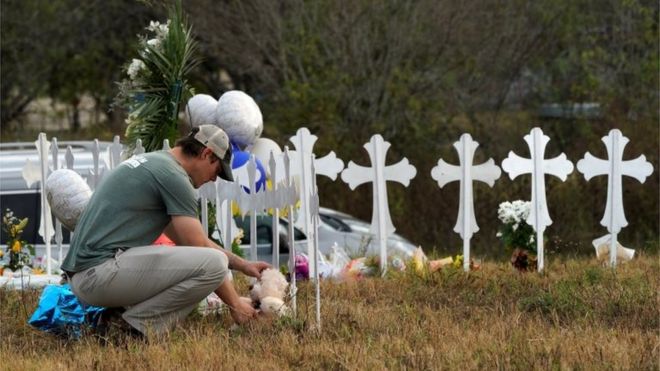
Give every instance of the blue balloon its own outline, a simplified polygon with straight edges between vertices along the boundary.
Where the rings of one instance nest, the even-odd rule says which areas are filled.
[[[250,153],[240,150],[236,145],[232,143],[233,158],[232,159],[232,169],[235,170],[240,168],[246,165],[250,158]],[[266,187],[266,172],[264,167],[259,159],[255,158],[256,165],[257,171],[257,180],[255,181],[257,193]],[[247,184],[247,171],[241,178],[243,180],[242,184]],[[249,187],[244,186],[243,189],[248,193],[250,192]],[[234,172],[235,177],[237,172]]]

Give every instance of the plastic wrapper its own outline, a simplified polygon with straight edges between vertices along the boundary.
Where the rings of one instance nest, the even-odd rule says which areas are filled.
[[[595,240],[594,239],[592,243],[596,251],[597,259],[600,261],[609,261],[611,238],[611,234],[607,234]],[[634,249],[627,248],[623,246],[617,241],[616,243],[617,253],[617,260],[621,262],[626,262],[633,259],[635,253]]]
[[[328,255],[327,260],[321,253],[319,256],[319,273],[322,278],[329,278],[337,280],[342,279],[346,268],[351,260],[343,247],[339,246],[335,243],[331,248],[330,254]]]
[[[75,296],[71,290],[69,284],[63,285],[49,285],[45,287],[40,298],[38,306],[28,322],[32,326],[40,330],[63,337],[77,339],[81,336],[82,330],[85,326],[94,327],[105,308],[86,305],[80,302]]]

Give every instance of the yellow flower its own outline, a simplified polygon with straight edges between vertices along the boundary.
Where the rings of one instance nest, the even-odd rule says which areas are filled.
[[[20,241],[19,240],[15,240],[11,247],[12,252],[17,253],[18,253],[21,251],[22,247],[22,245]]]
[[[37,267],[32,270],[32,274],[37,275],[41,275],[45,274],[45,271],[41,268]]]
[[[17,232],[22,232],[25,227],[26,227],[28,222],[28,218],[23,218],[25,219],[20,220],[19,224],[16,226]]]
[[[3,258],[4,254],[0,249],[0,259]]]
[[[456,255],[456,256],[453,262],[453,267],[457,269],[458,269],[462,268],[463,264],[463,255]]]

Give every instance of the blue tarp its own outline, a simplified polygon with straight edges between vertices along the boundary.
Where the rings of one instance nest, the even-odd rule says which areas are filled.
[[[105,308],[86,305],[82,303],[75,297],[68,284],[62,285],[47,285],[44,289],[40,298],[38,306],[28,322],[31,325],[40,330],[60,336],[76,339],[80,337],[82,328],[86,326],[94,327],[97,322],[100,315]]]

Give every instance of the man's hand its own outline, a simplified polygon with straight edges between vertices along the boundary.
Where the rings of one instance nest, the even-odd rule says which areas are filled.
[[[269,264],[261,261],[251,262],[246,261],[240,270],[243,273],[247,275],[255,278],[260,279],[262,270],[273,267]]]
[[[242,300],[238,300],[233,306],[229,306],[231,315],[234,321],[238,324],[243,324],[247,322],[252,319],[256,318],[258,313],[250,304]]]

